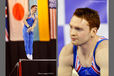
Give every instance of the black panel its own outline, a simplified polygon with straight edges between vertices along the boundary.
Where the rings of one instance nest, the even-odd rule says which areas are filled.
[[[56,76],[56,62],[54,61],[23,61],[22,64],[22,76]]]
[[[14,42],[9,41],[11,42],[6,42],[6,76],[10,76],[9,75],[13,69],[15,65],[19,60],[20,59],[27,59],[24,47],[24,42],[22,41],[12,41]],[[33,46],[33,58],[36,59],[56,59],[56,40],[55,39],[48,42],[46,42],[34,41]]]

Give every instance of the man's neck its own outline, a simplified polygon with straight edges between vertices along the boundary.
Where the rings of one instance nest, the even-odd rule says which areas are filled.
[[[31,9],[31,15],[35,14],[33,13]]]
[[[94,36],[96,37],[90,39],[89,41],[82,45],[78,46],[79,50],[80,48],[80,53],[84,55],[83,56],[87,57],[93,54],[93,51],[97,42],[99,37],[98,36]]]

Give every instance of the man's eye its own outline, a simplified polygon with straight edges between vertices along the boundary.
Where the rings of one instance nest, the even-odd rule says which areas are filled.
[[[83,29],[79,28],[75,28],[75,30],[81,31]]]

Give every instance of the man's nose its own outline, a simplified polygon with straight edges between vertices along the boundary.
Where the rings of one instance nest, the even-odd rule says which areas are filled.
[[[71,35],[73,36],[77,35],[77,31],[75,29],[71,29],[70,32]]]

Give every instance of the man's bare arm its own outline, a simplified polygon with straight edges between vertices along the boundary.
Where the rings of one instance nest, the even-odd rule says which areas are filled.
[[[26,26],[29,27],[29,25],[26,20],[28,18],[29,14],[29,12],[27,12],[24,17],[24,20],[23,21]]]
[[[96,54],[96,62],[100,68],[100,76],[109,76],[109,52],[108,45],[108,41],[106,41],[105,40],[104,45],[106,45],[99,50],[98,51]]]
[[[69,48],[64,47],[61,52],[59,58],[59,63],[58,72],[58,76],[72,76],[72,69],[73,57],[73,53],[72,55],[69,51],[68,52]],[[69,45],[69,47],[70,47],[70,46]]]

